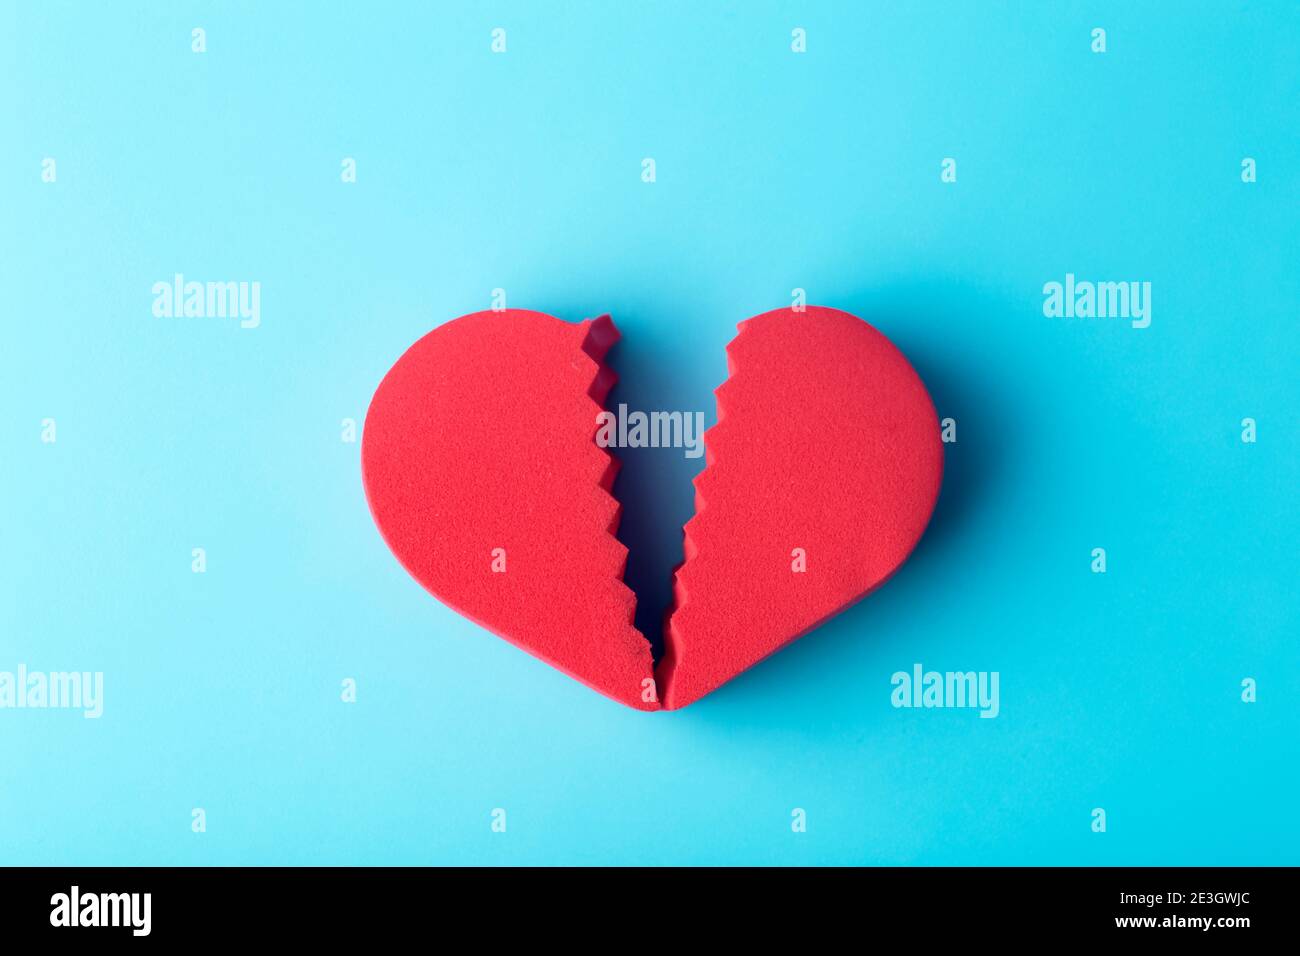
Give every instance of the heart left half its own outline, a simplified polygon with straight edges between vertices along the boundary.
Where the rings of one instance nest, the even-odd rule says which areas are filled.
[[[438,327],[409,348],[382,379],[368,410],[362,440],[363,481],[370,508],[383,538],[405,569],[425,588],[453,610],[612,699],[641,710],[659,710],[650,644],[634,626],[635,596],[622,580],[628,551],[614,536],[622,510],[610,492],[619,463],[594,441],[601,404],[616,378],[602,360],[619,335],[608,316],[574,325],[537,311],[475,312]]]

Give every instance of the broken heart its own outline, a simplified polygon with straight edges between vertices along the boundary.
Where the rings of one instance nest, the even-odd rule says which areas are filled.
[[[847,312],[811,306],[767,312],[741,323],[739,335],[727,346],[729,377],[716,391],[719,422],[705,433],[706,467],[695,479],[696,512],[684,528],[684,560],[677,570],[662,659],[653,661],[650,644],[633,624],[636,597],[622,581],[628,551],[614,536],[622,509],[611,493],[618,462],[594,440],[604,401],[616,377],[601,361],[619,335],[608,315],[574,325],[535,311],[477,312],[446,323],[420,339],[389,369],[370,404],[363,435],[362,464],[367,500],[384,540],[411,576],[450,608],[617,701],[645,710],[682,708],[824,622],[880,585],[906,560],[928,523],[941,483],[942,449],[935,411],[923,384],[902,354],[879,332]]]

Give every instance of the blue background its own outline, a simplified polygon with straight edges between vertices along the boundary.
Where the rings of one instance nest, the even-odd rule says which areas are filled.
[[[1300,172],[1300,14],[1293,3],[738,3],[154,4],[152,8],[45,2],[0,7],[0,281],[4,320],[0,346],[0,670],[103,670],[106,712],[97,722],[72,711],[0,710],[0,863],[346,863],[1163,864],[1300,863],[1296,457]],[[339,438],[398,354],[432,326],[489,304],[498,286],[512,305],[576,320],[609,310],[625,336],[611,358],[623,381],[610,398],[643,409],[707,410],[738,320],[791,302],[791,289],[868,318],[906,351],[957,428],[938,512],[912,561],[873,597],[686,711],[653,716],[622,709],[455,616],[411,581],[381,543],[362,498],[358,449]],[[621,484],[632,581],[659,615],[700,463],[671,449],[627,453]],[[1000,671],[1001,714],[891,708],[889,676],[918,662],[931,669]],[[150,286],[179,272],[192,279],[261,281],[262,326],[242,331],[232,319],[155,319]],[[1153,283],[1152,324],[1044,318],[1042,285],[1065,276]],[[1109,573],[1090,573],[1092,548],[1107,548]],[[207,548],[208,573],[190,573],[192,547]],[[358,703],[339,702],[343,678],[358,680]],[[808,53],[790,52],[792,28],[807,29]],[[490,52],[492,28],[507,29],[507,54]],[[193,26],[206,28],[208,53],[191,53]],[[1258,183],[1240,181],[1244,156],[1258,160]],[[1239,700],[1244,677],[1258,680],[1258,703]],[[1239,440],[1245,416],[1258,420],[1258,443]],[[944,157],[958,160],[958,182],[939,181]],[[191,808],[207,810],[207,833],[191,833]],[[1108,833],[1091,832],[1092,808],[1107,809]],[[508,810],[508,832],[490,832],[494,807]],[[57,159],[57,183],[40,181],[42,158]],[[339,181],[345,156],[357,159],[357,183]],[[57,419],[57,444],[39,441],[45,417]],[[657,183],[641,182],[642,158],[657,160]],[[1107,29],[1107,53],[1089,49],[1096,26]],[[807,810],[807,833],[791,832],[794,807]]]

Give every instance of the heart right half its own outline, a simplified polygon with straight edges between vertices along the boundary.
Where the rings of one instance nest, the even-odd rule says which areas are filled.
[[[418,582],[453,609],[617,701],[645,710],[683,708],[848,607],[885,581],[906,560],[929,522],[941,485],[942,451],[936,412],[922,382],[898,349],[867,323],[843,311],[812,307],[771,311],[745,321],[727,349],[730,378],[716,390],[719,422],[705,433],[706,467],[695,480],[697,513],[684,527],[684,563],[677,568],[662,660],[652,663],[649,644],[632,624],[635,598],[621,581],[627,552],[614,537],[621,510],[609,494],[618,462],[595,444],[597,416],[615,376],[601,361],[618,336],[608,316],[575,325],[535,312],[515,310],[469,314],[439,327],[411,347],[384,377],[367,413],[362,452],[363,477],[372,513],[389,547]]]
[[[696,514],[684,527],[685,561],[675,575],[675,606],[666,631],[666,650],[657,672],[666,708],[683,707],[860,600],[901,566],[925,531],[941,485],[943,452],[936,412],[923,383],[901,352],[880,333],[851,313],[809,306],[805,311],[775,310],[741,322],[739,335],[727,346],[729,379],[716,390],[718,423],[706,433],[706,468],[696,479]]]

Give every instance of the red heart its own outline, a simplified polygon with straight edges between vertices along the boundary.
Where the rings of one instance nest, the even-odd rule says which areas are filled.
[[[924,386],[901,353],[880,333],[847,312],[811,307],[771,311],[745,321],[728,348],[730,378],[716,390],[719,422],[706,433],[706,468],[696,479],[696,514],[685,526],[685,561],[675,575],[676,606],[666,630],[664,657],[655,668],[649,644],[633,624],[635,597],[622,581],[627,549],[614,537],[621,509],[610,493],[618,463],[594,441],[604,398],[616,377],[601,361],[619,335],[608,316],[574,325],[534,311],[477,312],[446,323],[419,340],[393,365],[375,393],[366,418],[362,452],[363,479],[372,512],[385,541],[414,578],[452,609],[616,700],[644,710],[685,706],[865,596],[901,566],[929,522],[941,481],[942,451],[935,411]]]

